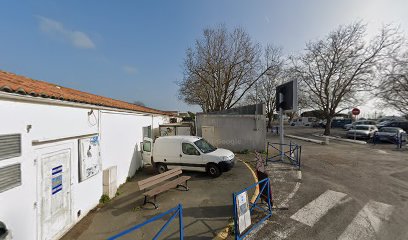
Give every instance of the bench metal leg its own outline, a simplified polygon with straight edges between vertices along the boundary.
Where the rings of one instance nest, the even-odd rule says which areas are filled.
[[[145,196],[143,205],[142,206],[146,205],[147,203],[151,204],[156,208],[154,209],[158,209],[158,205],[156,203],[156,194],[154,197],[154,202],[148,201],[147,200],[147,196]]]
[[[186,180],[185,185],[179,184],[178,184],[176,188],[182,187],[183,189],[184,187],[184,191],[188,191],[189,189],[187,183],[187,182]]]

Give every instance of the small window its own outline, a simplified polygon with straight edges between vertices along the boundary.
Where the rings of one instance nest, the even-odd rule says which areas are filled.
[[[144,141],[143,144],[143,151],[150,152],[151,152],[151,142],[149,141]]]
[[[191,144],[187,143],[182,143],[182,152],[187,155],[200,155],[200,154],[196,148]]]

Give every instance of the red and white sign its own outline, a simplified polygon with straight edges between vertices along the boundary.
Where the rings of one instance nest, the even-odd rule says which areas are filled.
[[[352,110],[352,114],[355,115],[359,115],[360,114],[360,110],[357,108],[353,108]]]

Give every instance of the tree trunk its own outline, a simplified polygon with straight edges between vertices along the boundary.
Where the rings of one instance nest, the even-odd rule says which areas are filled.
[[[271,125],[273,113],[268,113],[267,115],[268,117],[267,130],[272,128],[272,125]]]
[[[324,135],[328,136],[330,135],[331,127],[332,120],[332,116],[328,116],[330,117],[326,117],[326,124],[325,128]]]

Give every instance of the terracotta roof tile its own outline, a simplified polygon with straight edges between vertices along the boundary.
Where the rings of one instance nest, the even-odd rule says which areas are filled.
[[[79,103],[83,103],[114,108],[148,113],[168,115],[166,112],[150,108],[129,103],[122,101],[96,95],[65,87],[42,81],[36,80],[0,70],[0,91],[9,92],[37,97],[56,99],[66,101]]]

